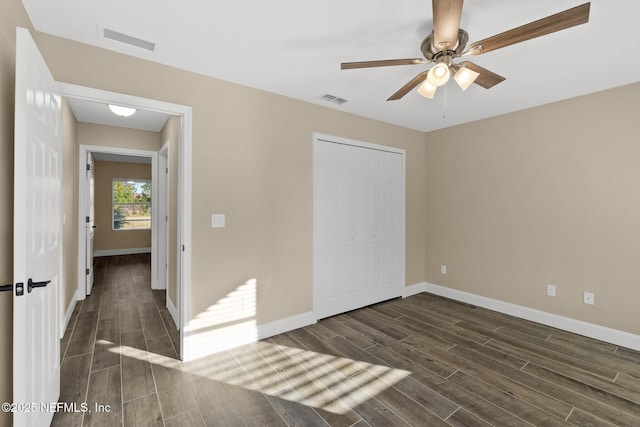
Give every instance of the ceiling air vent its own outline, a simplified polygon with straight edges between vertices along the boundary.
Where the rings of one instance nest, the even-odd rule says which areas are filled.
[[[104,38],[113,40],[133,46],[144,49],[149,51],[154,52],[156,45],[155,43],[141,39],[106,28],[103,28],[103,34]]]
[[[348,101],[347,100],[330,94],[325,94],[320,96],[320,99],[334,103],[338,105],[341,105]]]

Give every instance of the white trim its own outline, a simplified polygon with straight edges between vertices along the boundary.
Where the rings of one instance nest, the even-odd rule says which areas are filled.
[[[559,329],[617,345],[635,350],[640,351],[640,336],[626,332],[566,317],[494,299],[434,284],[426,283],[425,291],[434,294],[499,312]]]
[[[420,283],[404,287],[402,298],[406,298],[420,293],[425,292],[427,284],[426,282],[422,282]]]
[[[62,319],[60,333],[60,339],[62,339],[68,326],[76,304],[78,300],[78,292],[77,288],[73,295],[66,312],[64,318]]]
[[[203,357],[244,345],[253,343],[259,340],[316,323],[316,319],[312,311],[299,314],[260,325],[255,325],[250,321],[243,325],[235,325],[239,327],[230,332],[221,332],[219,337],[211,337],[198,343],[192,343],[191,347],[184,361],[188,361]],[[197,332],[191,336],[197,338]],[[190,337],[186,337],[188,342]]]
[[[190,311],[189,298],[191,287],[191,257],[190,250],[191,246],[192,188],[192,107],[146,98],[65,83],[57,82],[62,96],[94,101],[112,103],[143,109],[181,116],[181,131],[179,135],[179,178],[178,191],[180,200],[178,221],[179,237],[179,243],[185,246],[186,250],[181,252],[180,263],[181,267],[178,279],[178,305],[179,309],[178,326],[181,330],[180,339],[180,358],[184,360],[185,354],[190,350],[185,344],[184,326],[187,322]],[[79,279],[84,278],[84,270],[82,270]],[[81,300],[86,296],[81,294]]]
[[[317,321],[312,311],[296,315],[270,322],[257,326],[258,332],[258,338],[259,340],[300,328],[316,323]]]
[[[178,322],[177,323],[178,317],[178,312],[175,306],[172,301],[168,298],[168,294],[166,300],[166,307],[172,317],[177,330],[179,331],[180,329]]]
[[[152,247],[141,247],[139,248],[128,248],[116,249],[94,250],[94,257],[114,256],[123,255],[139,254],[148,253],[152,253]]]
[[[184,325],[188,323],[191,310],[190,304],[191,286],[191,243],[192,193],[192,109],[189,107],[182,112],[181,128],[178,145],[179,152],[178,157],[178,212],[177,216],[178,228],[178,254],[182,254],[178,258],[177,303],[179,310],[178,324],[180,329],[180,359],[185,360],[190,350],[186,344],[187,338]],[[183,246],[186,250],[181,250]]]
[[[401,148],[366,142],[347,138],[315,132],[313,134],[313,141],[320,141],[354,146],[359,147],[400,154],[404,156],[407,150]]]
[[[312,281],[313,308],[316,318],[325,317],[321,315],[318,307],[319,293],[317,283],[319,282],[317,274],[318,256],[318,234],[316,218],[315,214],[316,210],[318,187],[316,172],[317,166],[316,161],[317,157],[318,143],[323,142],[346,145],[392,153],[399,154],[402,160],[402,172],[400,198],[399,202],[401,206],[400,221],[400,258],[397,262],[401,265],[398,279],[399,283],[397,294],[391,295],[387,295],[383,300],[393,298],[403,296],[405,291],[405,286],[399,284],[405,284],[406,276],[405,263],[406,265],[406,150],[401,148],[377,144],[346,138],[315,132],[313,132],[312,139],[312,226]],[[382,300],[374,300],[369,302],[365,302],[363,306],[369,305],[378,302]],[[352,309],[361,308],[359,307],[353,307]]]
[[[174,115],[180,115],[191,109],[191,107],[170,103],[154,99],[144,98],[136,96],[114,92],[67,83],[61,82],[57,82],[62,96],[91,101],[97,101],[105,103],[112,103],[124,106],[153,111]]]

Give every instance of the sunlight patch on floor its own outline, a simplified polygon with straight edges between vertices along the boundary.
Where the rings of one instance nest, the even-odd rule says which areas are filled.
[[[197,368],[194,373],[211,379],[288,400],[342,415],[410,375],[411,372],[380,365],[315,352],[292,347],[260,342],[209,357],[205,368]],[[220,369],[216,366],[234,366],[233,361],[227,358],[233,358],[237,366],[233,369]]]
[[[201,313],[185,326],[185,348],[189,348],[191,356],[206,356],[200,359],[184,363],[178,362],[174,359],[127,346],[114,346],[108,349],[125,357],[149,361],[153,364],[170,369],[180,369],[192,375],[258,392],[338,414],[344,414],[408,376],[410,372],[389,367],[287,346],[258,341],[256,318],[256,302],[257,279],[250,279]]]
[[[172,369],[180,369],[192,375],[220,382],[338,414],[344,414],[410,375],[408,371],[286,346],[260,342],[228,350],[194,362],[180,363],[174,359],[127,346],[113,346],[109,351],[140,360],[149,360],[153,364]]]

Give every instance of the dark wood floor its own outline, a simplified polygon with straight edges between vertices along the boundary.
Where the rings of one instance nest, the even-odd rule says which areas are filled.
[[[188,363],[176,360],[177,332],[164,306],[163,293],[150,290],[148,257],[104,257],[96,267],[97,275],[94,293],[77,307],[62,343],[62,402],[87,402],[92,413],[57,413],[53,425],[152,426],[292,426],[509,426],[513,425],[640,426],[640,353],[501,314],[427,294],[387,302],[323,320],[317,324]],[[95,404],[109,405],[111,412],[95,412]]]

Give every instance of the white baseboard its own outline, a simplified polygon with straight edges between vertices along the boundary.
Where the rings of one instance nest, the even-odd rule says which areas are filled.
[[[426,282],[422,282],[420,283],[404,287],[402,298],[406,298],[420,293],[425,292],[426,286]]]
[[[259,325],[255,325],[255,320],[249,320],[213,330],[209,330],[201,332],[197,330],[189,331],[189,325],[185,328],[183,360],[189,361],[247,344],[282,333],[316,323],[316,319],[313,312],[307,312]]]
[[[433,284],[425,283],[426,292],[492,310],[549,326],[588,337],[635,350],[640,351],[640,336],[626,332],[566,317],[482,296]]]
[[[179,331],[178,314],[177,310],[175,306],[171,300],[167,297],[166,300],[166,306],[171,316],[172,317],[178,331]]]
[[[258,332],[258,339],[263,339],[313,324],[317,323],[317,320],[313,312],[308,312],[296,315],[270,322],[257,326]]]
[[[76,304],[78,300],[78,291],[77,288],[68,306],[64,317],[61,322],[60,339],[62,339],[66,330],[68,326]]]
[[[144,247],[140,248],[130,248],[118,249],[96,250],[94,252],[94,257],[112,256],[121,255],[139,254],[146,253],[151,253],[151,247]]]

